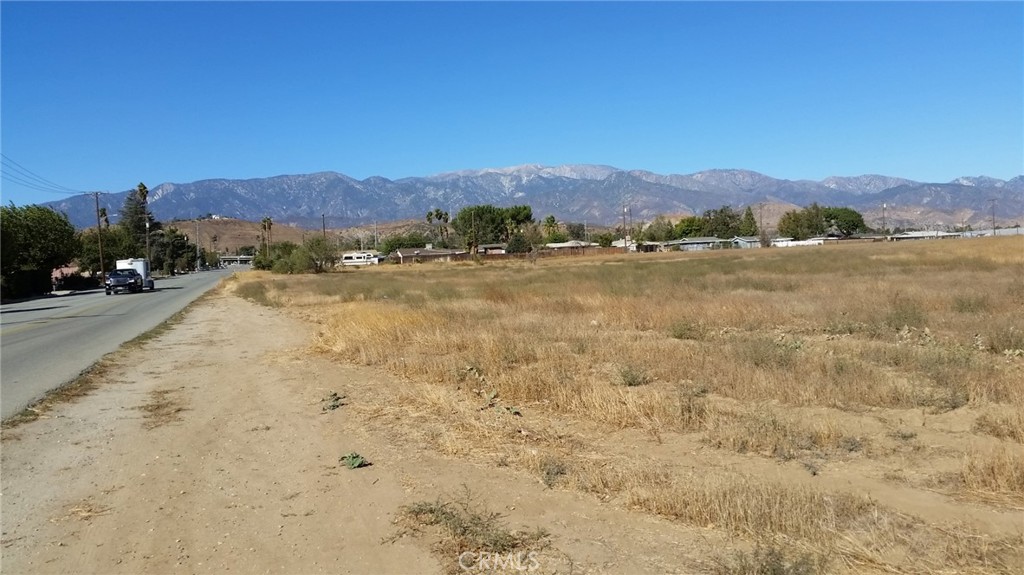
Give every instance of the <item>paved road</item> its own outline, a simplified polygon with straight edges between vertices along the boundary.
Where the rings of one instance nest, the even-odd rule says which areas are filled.
[[[156,291],[107,296],[100,290],[50,297],[0,306],[0,418],[6,419],[49,391],[71,380],[107,353],[115,350],[123,343],[155,327],[211,288],[221,279],[230,274],[229,270],[217,270],[157,280]]]

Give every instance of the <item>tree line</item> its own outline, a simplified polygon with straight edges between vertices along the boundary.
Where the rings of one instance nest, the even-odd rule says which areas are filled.
[[[126,196],[117,225],[111,225],[105,207],[98,211],[100,225],[77,233],[64,214],[38,206],[2,206],[2,296],[9,298],[50,291],[50,272],[77,259],[80,269],[97,278],[100,271],[114,269],[116,260],[149,256],[152,269],[172,276],[176,271],[217,264],[217,254],[196,247],[185,231],[155,220],[148,206],[148,189],[142,182]],[[419,248],[429,244],[442,248],[462,247],[472,253],[489,244],[503,244],[507,253],[527,253],[542,245],[573,240],[592,241],[607,248],[618,238],[629,237],[638,244],[699,237],[730,239],[737,236],[760,236],[764,244],[768,240],[749,206],[741,213],[726,205],[697,215],[684,217],[675,222],[661,215],[648,222],[629,223],[591,236],[582,222],[559,222],[552,214],[537,223],[530,205],[509,206],[478,205],[462,208],[454,217],[437,207],[426,213],[427,230],[390,235],[380,246],[384,254],[404,248]],[[254,267],[282,273],[323,272],[335,265],[344,244],[315,234],[301,244],[273,241],[273,221],[268,216],[261,221],[261,246],[246,246],[246,252],[254,255]],[[848,207],[822,207],[815,203],[803,209],[787,211],[778,222],[777,234],[800,240],[819,235],[847,236],[869,231],[860,213]],[[79,276],[67,280],[86,282]]]
[[[172,225],[166,227],[154,218],[148,207],[148,189],[142,182],[127,195],[119,215],[118,223],[112,225],[106,208],[98,208],[98,227],[77,231],[65,215],[47,207],[32,205],[21,207],[12,205],[0,207],[2,252],[0,266],[0,284],[5,299],[23,297],[48,292],[54,287],[51,281],[52,271],[76,261],[80,271],[62,278],[66,288],[79,288],[99,285],[100,271],[114,270],[117,260],[149,257],[152,270],[171,275],[180,270],[194,269],[199,266],[216,265],[216,254],[196,249],[195,240]]]

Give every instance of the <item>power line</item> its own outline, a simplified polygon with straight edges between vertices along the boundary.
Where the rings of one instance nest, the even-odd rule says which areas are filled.
[[[87,193],[83,191],[70,188],[51,181],[33,172],[4,154],[0,153],[0,161],[5,164],[7,169],[16,171],[22,176],[34,180],[41,185],[49,187],[53,189],[61,190],[74,193]]]
[[[47,193],[70,195],[81,195],[82,192],[74,192],[59,190],[39,185],[20,178],[5,171],[2,174],[3,179],[8,182],[16,184],[24,187],[30,189]]]
[[[4,154],[0,153],[0,164],[3,168],[0,172],[4,180],[35,190],[50,193],[74,195],[88,193],[82,190],[78,190],[58,184],[39,175],[20,164]]]

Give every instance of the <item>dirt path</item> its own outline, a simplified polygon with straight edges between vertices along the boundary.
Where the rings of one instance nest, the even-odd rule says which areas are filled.
[[[378,389],[400,383],[376,372],[313,358],[306,352],[310,327],[285,315],[219,292],[193,308],[179,325],[140,347],[119,353],[102,389],[5,434],[2,456],[2,573],[441,573],[443,559],[431,552],[429,539],[406,537],[387,542],[398,530],[393,522],[401,506],[457,493],[463,484],[490,509],[503,513],[509,526],[524,529],[543,527],[551,533],[552,546],[541,555],[538,572],[666,573],[703,571],[710,551],[728,547],[713,531],[691,528],[601,502],[594,497],[550,489],[517,471],[470,458],[451,459],[409,443],[357,409],[322,410],[322,399],[333,390],[355,403],[372,398]],[[353,471],[338,463],[340,456],[356,450],[374,465]]]

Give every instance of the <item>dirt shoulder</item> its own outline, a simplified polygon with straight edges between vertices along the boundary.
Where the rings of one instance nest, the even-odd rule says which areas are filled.
[[[2,569],[4,573],[191,573],[231,571],[245,573],[432,573],[450,569],[455,559],[433,553],[431,537],[397,537],[396,518],[404,505],[456,495],[466,489],[514,529],[546,528],[551,544],[540,554],[537,572],[663,573],[704,571],[711,551],[722,552],[728,545],[716,532],[677,524],[582,494],[554,490],[516,470],[472,457],[450,458],[403,439],[390,419],[373,417],[373,410],[352,407],[372,403],[382,390],[402,383],[376,371],[333,363],[308,354],[309,325],[287,315],[220,292],[194,306],[177,325],[141,346],[114,355],[104,386],[76,402],[61,405],[42,418],[6,432],[2,447]],[[373,465],[350,471],[338,457],[357,451]],[[322,400],[333,391],[344,397],[341,408],[326,411]]]

